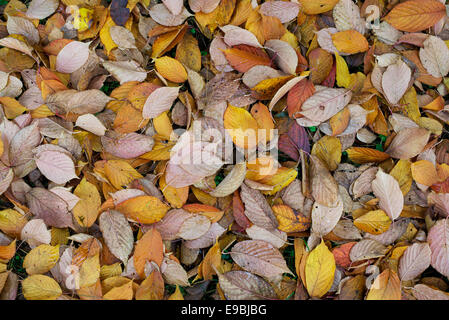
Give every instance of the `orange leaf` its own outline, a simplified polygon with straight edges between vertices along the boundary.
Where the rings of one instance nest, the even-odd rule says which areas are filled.
[[[143,280],[145,277],[145,273],[144,271],[146,263],[153,261],[159,266],[160,266],[163,260],[163,245],[161,236],[159,232],[153,227],[147,231],[137,243],[135,247],[134,256],[134,265],[137,273]]]
[[[304,117],[298,113],[301,111],[301,107],[304,102],[315,93],[315,87],[312,81],[308,79],[304,79],[299,82],[288,92],[287,99],[287,109],[290,117],[294,119]]]
[[[349,108],[346,107],[335,115],[330,119],[330,125],[332,129],[332,133],[334,136],[342,133],[347,127],[349,123],[350,117],[350,115]]]
[[[411,164],[411,170],[413,179],[418,183],[428,186],[432,186],[434,184],[438,182],[438,175],[435,167],[431,161],[425,160],[421,160]]]
[[[348,30],[346,31],[338,32],[332,35],[332,39],[333,43],[338,50],[344,53],[350,54],[354,54],[367,51],[369,48],[369,44],[366,38],[362,34],[357,31],[353,30]]]
[[[396,5],[384,19],[395,28],[402,31],[411,32],[418,32],[429,28],[435,24],[446,15],[446,8],[444,4],[436,0],[410,0]]]
[[[375,149],[358,147],[352,147],[346,150],[346,151],[350,160],[356,163],[361,164],[372,162],[381,162],[391,157],[386,153]]]
[[[263,49],[248,46],[246,45],[239,45],[232,48],[223,51],[227,60],[232,67],[236,70],[240,72],[245,72],[257,65],[262,65],[271,66],[271,61],[267,53],[262,50]]]
[[[14,255],[16,251],[16,240],[14,240],[8,245],[4,246],[0,246],[0,263],[7,263]]]

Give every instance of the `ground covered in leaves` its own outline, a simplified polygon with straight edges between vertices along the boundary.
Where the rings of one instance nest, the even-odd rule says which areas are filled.
[[[288,0],[161,0],[0,0],[0,299],[57,300],[267,299],[418,300],[449,300],[449,154],[447,97],[449,84],[449,21],[444,0]]]

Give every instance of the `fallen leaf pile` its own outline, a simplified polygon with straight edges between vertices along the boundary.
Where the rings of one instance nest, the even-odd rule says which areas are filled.
[[[449,299],[449,135],[446,126],[449,122],[449,21],[444,0],[293,0],[289,1],[235,0],[0,0],[0,299],[55,300],[141,300],[258,299],[417,300]]]

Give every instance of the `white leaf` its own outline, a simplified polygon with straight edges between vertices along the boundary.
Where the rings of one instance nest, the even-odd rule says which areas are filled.
[[[265,42],[265,48],[269,49],[268,51],[270,56],[274,56],[274,60],[281,70],[287,73],[291,74],[295,74],[298,63],[298,57],[295,51],[290,44],[286,42],[281,40],[273,39],[274,40],[269,40]]]
[[[94,115],[89,113],[89,114],[82,115],[77,118],[75,125],[81,128],[98,136],[104,136],[106,129],[102,122],[95,116]]]
[[[417,277],[429,267],[431,262],[431,249],[427,243],[415,243],[406,249],[399,262],[399,275],[402,281],[412,280]]]
[[[411,78],[411,71],[409,67],[402,60],[398,60],[395,64],[388,66],[387,70],[383,73],[382,80],[382,88],[385,95],[388,101],[392,104],[397,104],[403,96],[408,89]]]
[[[345,31],[353,29],[363,34],[365,33],[365,21],[361,18],[360,14],[360,10],[358,6],[351,0],[340,0],[335,6],[333,10],[333,16],[336,28],[340,31]]]
[[[144,119],[154,118],[158,116],[162,113],[170,109],[171,106],[178,96],[180,87],[161,87],[153,91],[148,97],[144,105],[142,113]]]
[[[337,89],[333,88],[321,87],[317,86],[315,94],[305,101],[301,108],[301,112],[300,113],[310,120],[318,122],[323,122],[329,120],[333,116],[344,108],[350,101],[352,97],[352,91],[345,89]]]
[[[44,19],[46,18],[55,12],[59,5],[59,1],[57,0],[32,0],[26,12],[26,15],[31,18],[38,19]]]
[[[419,54],[421,61],[423,65],[430,74],[435,77],[442,77],[446,76],[449,72],[449,49],[444,41],[438,37],[434,36],[429,36],[424,42],[424,47],[420,49]]]
[[[47,227],[45,223],[42,219],[33,219],[26,224],[21,231],[21,240],[26,241],[31,248],[37,247],[41,244],[50,244],[51,240],[51,234]]]
[[[273,277],[287,273],[292,273],[287,266],[286,262],[279,250],[274,247],[269,243],[261,240],[245,240],[237,243],[231,250],[231,256],[235,263],[247,271],[264,277]]]
[[[314,204],[312,210],[312,232],[322,237],[326,235],[332,231],[335,227],[340,219],[343,213],[343,203],[340,197],[338,197],[338,202],[336,207],[327,207],[316,202]]]
[[[160,3],[153,6],[150,10],[150,15],[153,20],[160,24],[164,26],[177,26],[183,23],[188,17],[193,16],[184,7],[180,14],[176,15],[172,14],[167,8],[164,4]]]
[[[192,11],[196,13],[197,12],[209,13],[216,9],[221,0],[189,0],[189,6]]]
[[[8,34],[18,34],[22,35],[33,45],[38,44],[40,39],[38,31],[32,22],[25,18],[18,17],[14,16],[8,16],[7,25],[6,23]]]
[[[300,5],[298,3],[286,1],[267,1],[260,5],[259,12],[266,16],[270,16],[277,17],[282,23],[286,23],[296,18],[298,14],[300,9]]]
[[[128,49],[134,49],[136,48],[135,44],[135,40],[134,36],[131,31],[123,27],[119,26],[112,26],[109,30],[110,35],[113,41],[119,48]]]
[[[118,80],[119,80],[121,84],[131,81],[136,81],[141,82],[145,80],[147,76],[147,72],[142,68],[135,61],[131,60],[132,61],[104,61],[103,64],[104,68],[110,73]]]
[[[121,213],[115,210],[111,210],[102,213],[99,218],[100,229],[106,244],[112,254],[122,261],[126,266],[128,258],[132,251],[134,243],[134,238],[132,230],[125,216]]]
[[[72,41],[63,47],[56,57],[56,71],[64,73],[72,73],[82,67],[87,61],[89,57],[89,44],[77,41]]]
[[[253,225],[245,230],[249,237],[254,240],[262,240],[267,242],[277,248],[280,248],[286,244],[287,238],[287,234],[284,232],[277,229],[269,230],[259,227],[257,225]]]
[[[227,25],[220,28],[225,33],[223,41],[229,46],[233,46],[242,44],[247,45],[254,47],[262,47],[255,35],[251,32],[245,29],[232,25]]]
[[[400,215],[402,211],[404,203],[404,198],[400,188],[398,182],[395,178],[379,169],[376,175],[376,179],[373,180],[371,184],[374,193],[377,198],[379,198],[379,207],[387,213],[389,217],[393,220],[397,219]]]
[[[173,15],[178,15],[182,12],[183,6],[183,0],[162,0],[162,1],[164,4],[170,11]]]

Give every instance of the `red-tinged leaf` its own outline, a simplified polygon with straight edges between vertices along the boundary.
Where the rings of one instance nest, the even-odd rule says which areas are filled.
[[[308,79],[303,79],[298,83],[288,92],[287,99],[287,109],[290,117],[294,119],[298,118],[303,116],[298,113],[301,109],[302,104],[310,97],[315,93],[315,87],[312,81]]]
[[[240,72],[245,72],[257,65],[262,65],[271,66],[272,63],[267,53],[262,49],[245,45],[238,45],[231,48],[223,51],[227,60],[232,67],[236,70]]]

